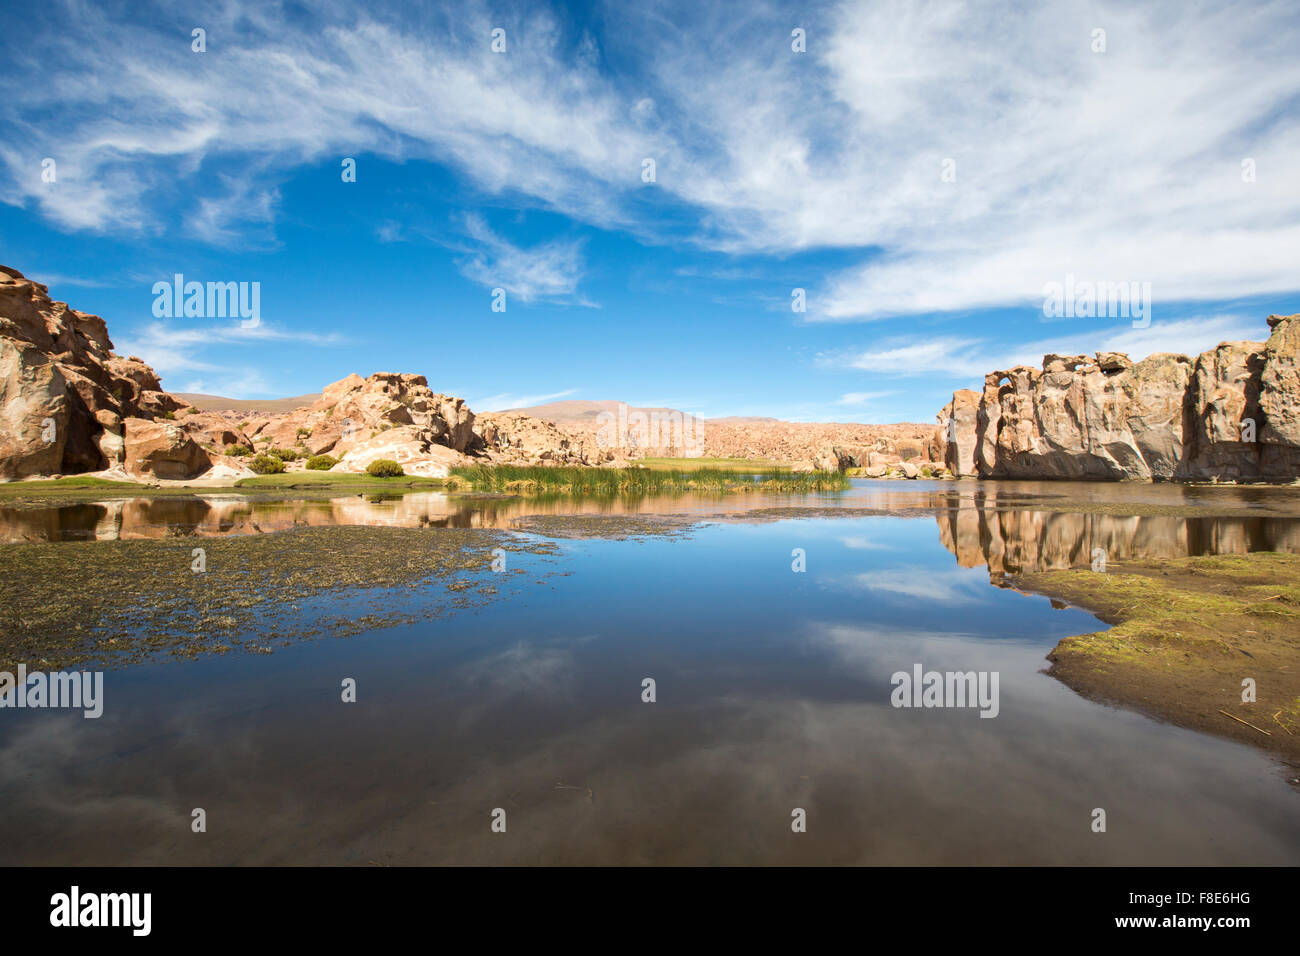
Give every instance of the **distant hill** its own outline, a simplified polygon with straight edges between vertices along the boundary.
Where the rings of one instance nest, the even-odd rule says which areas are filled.
[[[571,400],[506,410],[514,413],[525,414],[555,423],[595,423],[600,414],[607,411],[616,415],[621,403],[612,400],[597,401]],[[744,416],[729,416],[710,419],[700,418],[704,422],[731,424],[770,424],[781,423],[781,419],[770,417]],[[688,415],[676,409],[627,406],[629,412],[635,411],[665,415],[677,414]]]
[[[320,393],[273,399],[235,399],[198,393],[172,393],[179,399],[185,401],[203,411],[237,411],[243,413],[254,413],[259,412],[273,414],[288,412],[300,407],[311,405],[321,397]]]
[[[588,423],[595,424],[599,415],[604,411],[616,415],[621,403],[612,400],[600,401],[568,400],[505,410],[513,413],[524,414],[555,423]],[[662,415],[673,414],[685,414],[671,408],[645,408],[628,406],[628,412],[638,411],[649,413],[656,412]]]

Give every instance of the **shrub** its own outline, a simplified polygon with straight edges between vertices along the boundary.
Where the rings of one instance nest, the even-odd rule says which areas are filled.
[[[385,478],[390,477],[399,477],[404,475],[404,471],[401,465],[395,461],[390,459],[377,459],[368,464],[367,469],[368,474],[375,477]]]
[[[277,448],[269,448],[267,452],[283,461],[293,461],[298,459],[303,456],[297,451],[293,449]]]
[[[224,452],[225,456],[242,457],[252,454],[252,448],[248,446],[239,444],[234,444],[227,447]]]
[[[310,436],[312,433],[312,429],[308,427],[299,427],[296,432],[296,437],[300,438]]]
[[[284,462],[276,456],[264,454],[259,454],[249,463],[249,467],[257,474],[272,474],[283,473],[285,469]]]
[[[176,418],[175,412],[171,410],[165,411],[164,418],[167,420],[175,420]]]
[[[312,470],[328,470],[338,464],[339,459],[333,457],[327,454],[311,456],[306,463],[306,468]]]

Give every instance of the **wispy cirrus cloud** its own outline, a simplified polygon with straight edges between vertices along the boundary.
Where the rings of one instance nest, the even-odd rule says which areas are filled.
[[[472,242],[458,262],[461,273],[471,280],[489,288],[503,288],[511,295],[525,302],[540,300],[562,300],[587,305],[592,304],[578,296],[578,287],[583,271],[582,240],[555,240],[525,248],[515,245],[496,234],[481,216],[471,214],[465,218],[466,231]]]
[[[873,348],[843,351],[818,357],[824,367],[853,369],[891,377],[971,378],[981,381],[986,373],[1019,365],[1039,366],[1045,354],[1090,355],[1099,351],[1123,352],[1135,361],[1163,352],[1194,356],[1224,341],[1261,341],[1267,337],[1267,327],[1257,318],[1229,314],[1154,322],[1147,328],[1117,327],[1104,319],[1092,320],[1068,335],[1022,343],[994,343],[983,339],[935,334],[904,339],[890,339]]]
[[[577,393],[578,389],[571,389],[543,394],[525,394],[501,393],[477,399],[467,403],[477,411],[499,411],[508,409],[534,406],[566,398]]]
[[[229,324],[206,321],[202,324],[181,326],[174,323],[152,322],[115,339],[116,351],[120,354],[137,356],[153,367],[166,386],[187,392],[209,392],[233,398],[258,398],[274,396],[276,392],[263,373],[244,360],[235,365],[206,358],[212,351],[222,347],[235,348],[273,342],[298,343],[320,347],[327,347],[345,344],[348,339],[335,333],[314,333],[281,328],[264,322],[253,328],[244,328],[239,323]],[[178,387],[171,384],[182,374],[201,374]]]
[[[1068,272],[1090,279],[1150,281],[1160,302],[1217,301],[1297,289],[1294,250],[1300,246],[1300,179],[1291,173],[1300,145],[1300,63],[1294,55],[1300,27],[1288,2],[1039,3],[845,0],[800,12],[810,40],[804,55],[789,50],[790,12],[780,4],[756,3],[743,16],[698,3],[601,8],[602,36],[577,31],[558,11],[519,7],[413,11],[406,5],[321,3],[305,18],[293,7],[230,2],[206,12],[207,53],[190,51],[191,20],[163,3],[124,7],[55,3],[40,29],[0,40],[0,195],[69,230],[157,233],[176,226],[214,244],[275,220],[278,179],[320,158],[362,154],[447,165],[482,192],[653,242],[670,240],[719,251],[784,255],[810,249],[858,250],[860,261],[809,278],[809,321],[863,320],[1025,303]],[[466,256],[466,273],[480,282],[505,269],[522,295],[572,297],[581,272],[579,249],[565,240],[525,250],[501,238]],[[489,51],[493,26],[507,29],[509,52]],[[41,182],[40,161],[58,159],[58,183]],[[657,179],[649,188],[640,178],[643,158],[656,159]],[[1106,50],[1093,52],[1093,30],[1106,30]]]

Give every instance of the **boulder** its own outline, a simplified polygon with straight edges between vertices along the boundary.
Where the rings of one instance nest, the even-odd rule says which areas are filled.
[[[138,418],[124,419],[124,467],[127,474],[137,477],[151,477],[165,479],[188,479],[196,477],[212,467],[212,459],[176,422]]]
[[[401,465],[405,474],[423,477],[447,477],[452,467],[473,464],[474,460],[465,454],[433,441],[428,430],[414,425],[407,425],[385,430],[357,444],[345,453],[331,471],[361,473],[375,460],[387,459],[395,461]]]
[[[47,354],[35,347],[0,338],[0,477],[6,480],[53,473],[61,470],[68,433],[71,403],[65,378]]]

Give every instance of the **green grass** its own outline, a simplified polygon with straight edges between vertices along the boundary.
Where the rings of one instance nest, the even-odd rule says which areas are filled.
[[[788,471],[791,466],[769,459],[719,458],[706,457],[694,458],[662,458],[649,457],[637,460],[637,464],[653,469],[686,471],[710,468],[735,472],[768,473],[776,471]]]
[[[312,471],[297,471],[278,474],[243,478],[234,483],[235,488],[264,490],[275,489],[344,487],[392,489],[406,487],[444,488],[448,482],[444,479],[406,476],[399,478],[378,478],[365,474]]]
[[[21,496],[36,492],[58,492],[73,489],[129,489],[139,490],[145,487],[142,483],[105,479],[94,477],[70,476],[57,479],[45,479],[0,483],[0,496]]]
[[[797,493],[838,490],[849,487],[847,479],[836,473],[798,473],[771,471],[752,480],[728,469],[703,467],[690,470],[671,470],[651,468],[608,468],[489,466],[452,468],[452,479],[478,491],[533,493],[560,493],[590,495],[663,494],[696,491],[719,493],[742,491],[792,492]]]

